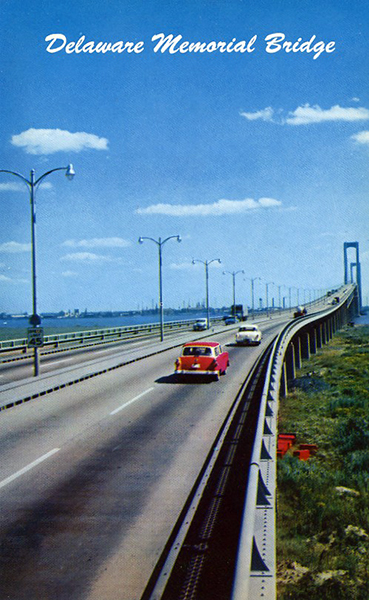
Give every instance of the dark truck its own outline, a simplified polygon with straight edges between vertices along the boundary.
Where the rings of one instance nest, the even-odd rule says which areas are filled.
[[[307,314],[307,310],[306,308],[302,306],[298,306],[295,311],[293,316],[296,318],[304,316]]]
[[[247,308],[245,313],[242,304],[236,304],[231,306],[231,316],[236,317],[238,320],[243,321],[247,320]]]

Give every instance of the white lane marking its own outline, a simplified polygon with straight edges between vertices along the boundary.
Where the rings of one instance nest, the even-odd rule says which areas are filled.
[[[110,415],[114,415],[125,408],[126,407],[139,399],[154,389],[155,388],[151,387],[126,403],[117,408],[110,413]]]
[[[73,360],[74,359],[70,358],[68,359],[64,359],[56,361],[53,361],[51,364],[47,365],[43,365],[41,366],[45,369],[48,368],[52,368],[54,365],[62,363]]]
[[[54,448],[54,449],[34,461],[28,465],[7,478],[0,482],[0,489],[16,479],[30,470],[56,453],[61,449],[59,448]]]

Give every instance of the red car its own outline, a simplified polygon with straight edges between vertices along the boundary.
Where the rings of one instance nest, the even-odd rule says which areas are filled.
[[[299,317],[304,316],[307,314],[307,310],[306,308],[302,306],[298,306],[295,311],[293,317],[294,315],[294,319],[295,318]]]
[[[175,361],[175,373],[179,375],[189,375],[212,376],[219,380],[219,376],[225,374],[229,363],[229,357],[228,352],[223,351],[220,344],[217,342],[198,341],[200,342],[189,342],[183,345],[181,356]]]

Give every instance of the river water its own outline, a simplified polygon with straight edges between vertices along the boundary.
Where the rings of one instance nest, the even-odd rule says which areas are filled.
[[[46,334],[59,333],[70,331],[111,328],[159,322],[159,314],[135,314],[133,315],[110,317],[82,317],[42,318],[42,326]],[[29,317],[19,317],[0,320],[0,339],[7,339],[25,337],[27,330],[29,326]],[[169,321],[188,320],[207,317],[204,311],[192,312],[186,312],[164,315],[164,323]]]

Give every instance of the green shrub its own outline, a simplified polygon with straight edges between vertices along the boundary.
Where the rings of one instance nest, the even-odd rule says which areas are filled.
[[[325,408],[324,406],[324,412],[333,418],[334,418],[342,414],[342,412],[357,406],[357,402],[354,398],[346,397],[341,397],[336,399],[331,400]]]
[[[359,450],[364,450],[369,447],[369,421],[364,418],[349,417],[338,423],[333,438],[333,442],[337,448],[337,452],[341,454],[345,454],[349,452],[353,452]]]
[[[352,452],[345,461],[346,470],[353,473],[357,473],[367,471],[367,477],[369,477],[369,449],[363,449]]]

